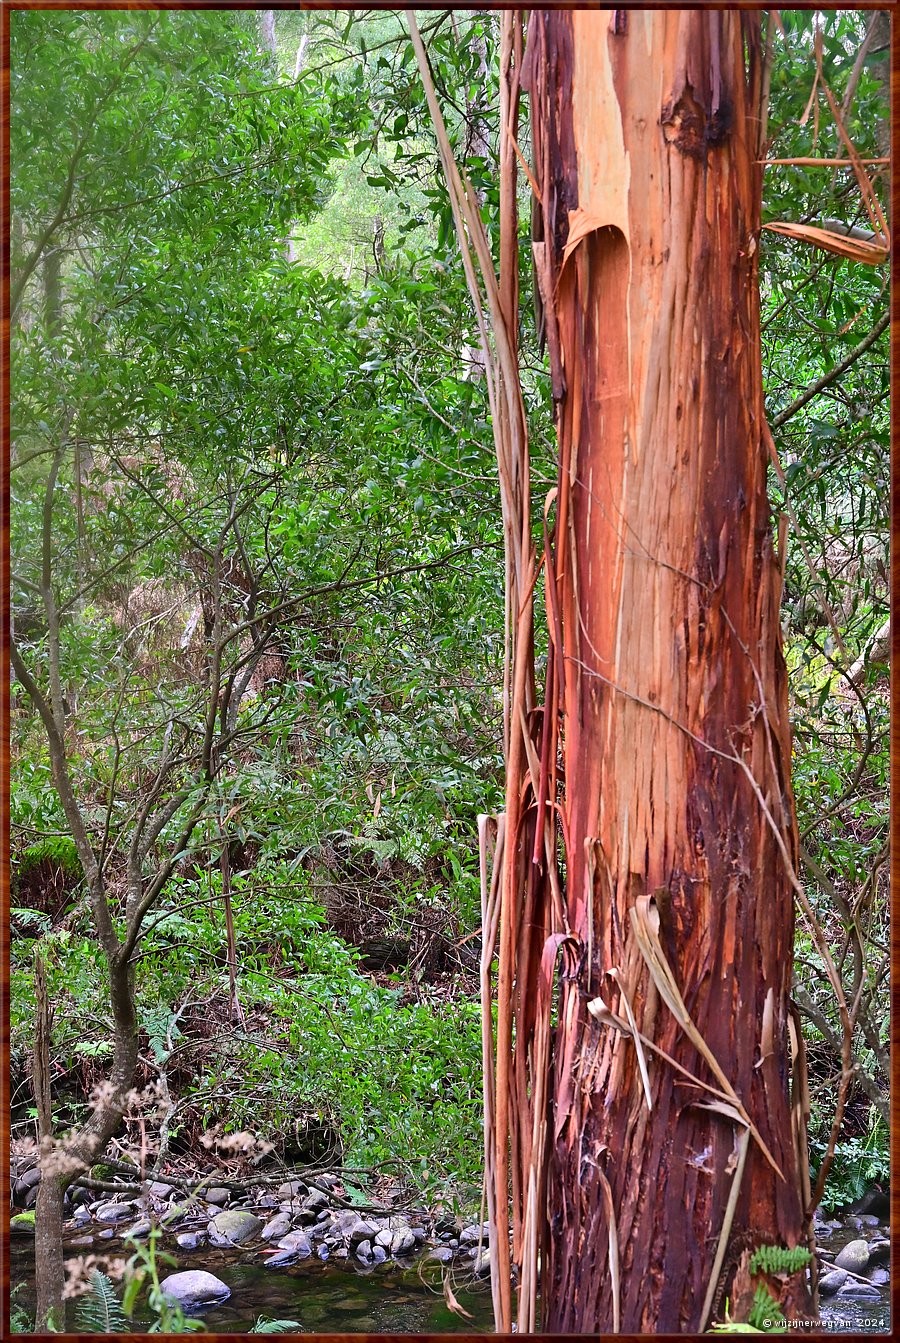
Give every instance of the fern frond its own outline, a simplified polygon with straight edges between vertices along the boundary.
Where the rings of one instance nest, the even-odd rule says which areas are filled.
[[[764,1285],[760,1284],[757,1288],[748,1316],[748,1323],[758,1329],[770,1329],[773,1325],[783,1323],[785,1319],[783,1312],[778,1302],[774,1300]]]
[[[299,1321],[289,1320],[267,1320],[260,1316],[253,1327],[249,1332],[253,1334],[273,1334],[295,1332],[300,1331],[301,1327]]]
[[[129,1332],[130,1327],[115,1292],[113,1284],[109,1277],[98,1270],[94,1270],[91,1275],[91,1291],[79,1299],[76,1309],[76,1327],[79,1332],[86,1332],[108,1334],[121,1334]]]
[[[762,1245],[751,1256],[749,1267],[751,1274],[763,1273],[768,1275],[796,1273],[809,1264],[811,1256],[806,1247],[798,1246],[791,1249],[777,1245]]]

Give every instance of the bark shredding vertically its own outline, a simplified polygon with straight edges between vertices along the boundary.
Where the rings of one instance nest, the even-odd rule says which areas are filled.
[[[549,1050],[546,1156],[534,1179],[547,1182],[541,1210],[543,1328],[555,1331],[627,1331],[698,1330],[742,1132],[726,1114],[698,1106],[713,1099],[654,1052],[647,1053],[652,1111],[647,1106],[634,1041],[591,1017],[586,1004],[598,997],[704,1083],[716,1085],[711,1070],[656,990],[632,930],[635,905],[659,921],[659,938],[689,1014],[727,1076],[784,1179],[751,1140],[722,1272],[735,1312],[748,1303],[748,1251],[763,1242],[793,1246],[806,1238],[789,1106],[788,1006],[793,938],[793,892],[773,831],[773,821],[795,851],[786,681],[778,618],[780,578],[766,493],[767,448],[760,361],[757,261],[761,180],[757,113],[758,15],[696,11],[533,11],[523,78],[531,91],[538,209],[536,255],[559,408],[560,465],[554,542],[547,569],[553,654],[548,700],[558,708],[562,777],[561,825],[566,855],[565,928],[544,909],[531,909],[531,925],[554,932],[549,969],[566,932],[569,973],[558,973],[558,1021]],[[522,927],[516,1002],[519,1084],[544,1049],[529,998],[549,1004],[549,986],[538,989],[540,950]],[[513,1136],[519,1199],[536,1152],[523,1134],[524,1099]],[[797,1277],[781,1288],[788,1313],[806,1307],[806,1287]],[[519,1207],[519,1256],[527,1240]]]

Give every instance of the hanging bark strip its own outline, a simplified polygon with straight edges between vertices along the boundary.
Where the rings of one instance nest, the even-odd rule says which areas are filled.
[[[505,545],[506,591],[506,652],[504,682],[504,752],[506,764],[506,804],[498,827],[492,879],[487,877],[491,824],[486,817],[480,825],[482,856],[483,932],[482,985],[485,1070],[485,1165],[488,1213],[491,1226],[491,1274],[497,1329],[509,1333],[512,1321],[509,1209],[510,1185],[513,1203],[514,1255],[522,1263],[523,1207],[531,1207],[533,1232],[537,1231],[537,1194],[519,1153],[532,1147],[532,1113],[525,1055],[512,1047],[525,1021],[524,1039],[533,1033],[535,1007],[522,972],[523,957],[536,973],[548,928],[545,913],[551,906],[555,868],[553,824],[541,813],[546,854],[534,864],[537,789],[539,773],[541,715],[535,708],[533,594],[538,570],[531,531],[528,439],[518,366],[517,128],[523,45],[521,18],[511,11],[501,15],[500,266],[497,274],[475,194],[455,163],[415,17],[407,10],[407,20],[437,138],[463,264],[479,330],[498,467]],[[497,949],[496,1000],[496,1039],[492,1025],[492,962]],[[554,759],[547,777],[557,774]]]
[[[788,1025],[797,842],[789,778],[790,738],[778,612],[780,582],[765,487],[768,450],[763,407],[756,267],[761,187],[759,16],[698,11],[532,11],[523,81],[531,94],[544,304],[551,303],[558,348],[549,351],[561,394],[555,555],[548,564],[554,659],[563,709],[561,826],[566,848],[565,929],[554,926],[548,884],[520,887],[530,927],[522,926],[516,971],[516,1063],[516,1097],[512,1163],[515,1256],[523,1266],[519,1327],[533,1328],[536,1255],[541,1257],[542,1327],[552,1332],[694,1332],[724,1287],[735,1319],[745,1318],[753,1292],[747,1261],[758,1244],[798,1245],[806,1238],[789,1093]],[[549,1032],[546,956],[531,954],[537,928],[567,945],[565,969],[556,973],[559,1024]],[[806,1280],[797,1274],[782,1284],[782,1305],[789,1317],[809,1307]],[[637,1029],[619,1030],[586,1010],[599,999]],[[540,1099],[546,1065],[548,1106],[524,1125],[530,1097]],[[635,1041],[646,1039],[651,1110]],[[707,1100],[723,1079],[739,1103]],[[518,817],[508,830],[506,857],[515,854]],[[503,1039],[498,1035],[497,1103],[500,1107]]]

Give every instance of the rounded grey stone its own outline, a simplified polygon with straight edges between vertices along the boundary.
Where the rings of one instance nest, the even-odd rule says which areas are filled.
[[[300,1200],[306,1197],[309,1191],[309,1187],[305,1181],[298,1179],[294,1179],[283,1183],[278,1187],[277,1194],[279,1199],[288,1200]]]
[[[196,1250],[202,1244],[202,1238],[199,1233],[191,1231],[192,1232],[183,1232],[176,1235],[175,1239],[180,1248],[190,1251]]]
[[[822,1295],[832,1295],[837,1292],[848,1279],[847,1271],[840,1269],[836,1269],[822,1275],[819,1280],[819,1290]]]
[[[223,1211],[211,1219],[208,1226],[208,1234],[211,1244],[224,1247],[244,1244],[254,1238],[263,1228],[263,1221],[247,1210],[236,1209]]]
[[[168,1276],[161,1284],[163,1293],[187,1311],[226,1300],[232,1294],[226,1284],[212,1274],[202,1270],[186,1270]]]
[[[867,1267],[870,1257],[869,1245],[865,1240],[857,1239],[849,1242],[835,1257],[837,1267],[846,1269],[855,1273],[860,1273]]]
[[[278,1241],[278,1249],[285,1251],[289,1251],[298,1259],[309,1257],[312,1253],[312,1245],[306,1233],[301,1230],[294,1230]]]
[[[839,1290],[838,1296],[842,1298],[853,1298],[867,1300],[879,1300],[880,1294],[877,1288],[868,1284],[860,1283],[849,1279]]]
[[[368,1221],[358,1218],[356,1221],[345,1233],[353,1246],[364,1241],[370,1241],[376,1236],[376,1228],[371,1225]]]
[[[134,1215],[134,1206],[132,1202],[124,1203],[116,1203],[111,1202],[103,1204],[95,1210],[95,1216],[96,1220],[103,1223],[116,1223],[128,1219]]]
[[[304,1200],[304,1207],[313,1210],[317,1210],[327,1206],[328,1202],[328,1197],[323,1191],[316,1189],[311,1189]]]
[[[284,1212],[280,1212],[274,1217],[263,1227],[261,1235],[263,1240],[268,1241],[274,1238],[284,1236],[291,1228],[291,1219],[288,1213]]]
[[[405,1255],[411,1253],[415,1250],[417,1243],[414,1233],[409,1229],[400,1229],[394,1233],[390,1245],[392,1255],[396,1256]]]

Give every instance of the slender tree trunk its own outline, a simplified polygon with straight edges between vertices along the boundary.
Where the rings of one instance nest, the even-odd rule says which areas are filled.
[[[38,946],[34,966],[35,1004],[35,1029],[32,1072],[41,1156],[41,1181],[38,1187],[35,1206],[36,1327],[40,1332],[50,1328],[59,1332],[65,1327],[63,1302],[64,1272],[62,1245],[63,1203],[65,1184],[53,1168],[53,1133],[50,1068],[50,1036],[51,1014],[42,949]]]
[[[747,1264],[755,1246],[804,1244],[806,1231],[790,1112],[788,1026],[794,900],[787,863],[796,854],[786,682],[778,616],[781,582],[766,491],[768,444],[762,393],[757,274],[760,196],[758,15],[715,11],[537,11],[530,17],[525,77],[531,90],[542,245],[551,277],[548,338],[559,404],[560,466],[555,538],[546,569],[559,681],[563,775],[562,827],[566,853],[566,933],[575,953],[570,974],[563,974],[551,1052],[542,1284],[544,1330],[556,1332],[696,1332],[727,1289],[734,1318],[745,1318],[755,1289]],[[803,1274],[768,1284],[790,1316],[809,1306]],[[668,966],[686,1011],[659,992]],[[737,1099],[726,1104],[710,1053]],[[647,1039],[639,1056],[628,1022]],[[616,1029],[598,998],[626,1025]]]
[[[138,1041],[135,1009],[133,972],[120,956],[109,959],[110,1003],[114,1025],[114,1054],[109,1080],[92,1101],[92,1113],[78,1129],[63,1139],[54,1139],[50,1106],[49,1041],[50,1010],[47,995],[43,964],[39,956],[35,961],[36,1023],[34,1058],[34,1080],[41,1150],[41,1177],[35,1208],[36,1328],[63,1328],[65,1271],[62,1234],[64,1194],[71,1182],[95,1163],[118,1128],[128,1103],[138,1057]]]
[[[273,58],[277,56],[277,47],[275,29],[275,11],[270,9],[259,10],[259,22],[261,48]]]

